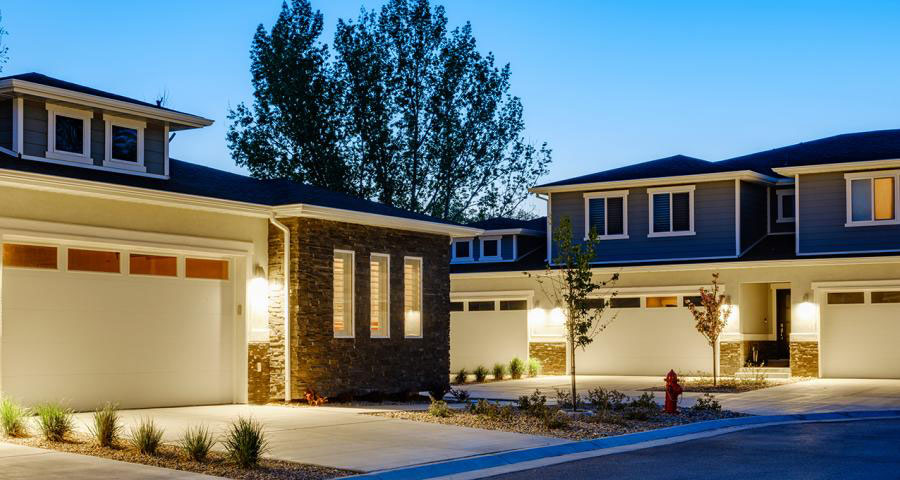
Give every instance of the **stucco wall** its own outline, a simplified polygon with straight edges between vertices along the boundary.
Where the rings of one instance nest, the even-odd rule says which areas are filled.
[[[524,360],[528,355],[527,311],[489,311],[485,312],[451,312],[450,347],[451,357],[450,368],[454,373],[463,367],[471,371],[481,364],[489,369],[496,363],[507,364],[512,358],[517,357]]]

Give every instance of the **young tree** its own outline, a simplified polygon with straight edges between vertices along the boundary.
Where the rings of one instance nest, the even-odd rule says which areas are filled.
[[[553,235],[553,242],[557,250],[552,264],[548,265],[546,272],[539,275],[525,274],[536,279],[544,293],[555,307],[562,309],[565,315],[565,327],[570,350],[570,364],[571,390],[574,408],[577,409],[575,353],[578,347],[584,349],[593,341],[595,336],[605,329],[614,318],[603,322],[602,317],[608,305],[608,300],[617,294],[612,289],[619,277],[618,273],[612,275],[609,279],[598,283],[594,278],[590,264],[595,255],[596,247],[599,241],[596,230],[592,228],[585,242],[574,242],[572,225],[570,217],[563,217]]]
[[[732,306],[724,294],[719,292],[719,274],[715,272],[712,276],[712,289],[700,288],[701,306],[696,306],[688,300],[688,307],[696,322],[696,328],[707,340],[712,349],[713,365],[712,373],[714,386],[717,385],[717,368],[716,347],[719,336],[724,329],[732,310]]]

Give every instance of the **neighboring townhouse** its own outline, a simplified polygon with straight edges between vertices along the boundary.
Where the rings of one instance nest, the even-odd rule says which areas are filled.
[[[538,186],[531,190],[547,201],[549,217],[545,240],[553,258],[552,233],[565,216],[571,219],[576,241],[582,241],[591,227],[601,235],[594,263],[598,280],[620,273],[616,298],[607,299],[606,328],[585,351],[578,351],[579,374],[664,375],[670,368],[682,372],[711,371],[711,349],[696,331],[686,301],[697,302],[698,288],[709,285],[713,273],[718,273],[734,309],[718,345],[719,373],[732,374],[751,364],[765,364],[774,373],[819,377],[900,378],[900,321],[900,218],[896,209],[900,201],[900,129],[835,136],[721,161],[711,162],[679,155]],[[541,344],[549,337],[564,338],[562,313],[551,305],[537,283],[521,273],[535,266],[510,264],[508,269],[451,264],[451,294],[454,299],[528,297],[531,309],[520,314],[519,336]],[[492,358],[479,358],[480,364],[506,360],[506,350]]]
[[[279,401],[303,398],[307,387],[327,396],[400,393],[447,386],[449,365],[449,245],[452,237],[479,235],[479,230],[285,180],[259,180],[169,158],[169,145],[174,133],[209,126],[212,120],[33,73],[0,78],[0,241],[3,253],[0,271],[0,392],[27,403],[64,400],[77,409],[89,409],[109,400],[130,407]],[[180,133],[177,141],[190,141],[189,134]]]

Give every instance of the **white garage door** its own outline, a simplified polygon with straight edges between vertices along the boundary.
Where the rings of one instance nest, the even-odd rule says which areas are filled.
[[[528,355],[527,299],[479,299],[465,300],[454,298],[452,302],[452,308],[450,324],[450,347],[451,371],[455,372],[462,368],[471,371],[480,365],[490,369],[496,363],[507,363],[515,357],[525,360]]]
[[[47,264],[49,250],[9,252],[4,244],[4,267],[2,273],[2,342],[0,346],[0,391],[27,404],[65,399],[75,409],[89,409],[109,400],[125,407],[141,407],[225,403],[234,402],[234,291],[230,261],[159,254],[151,255],[121,251],[93,253],[50,246],[59,259],[56,269]],[[16,268],[15,262],[40,268]]]
[[[683,296],[630,297],[624,294],[613,300],[613,305],[623,308],[610,308],[605,311],[603,320],[608,321],[615,317],[584,351],[576,351],[576,373],[604,375],[637,375],[664,376],[671,369],[684,373],[701,371],[709,373],[712,369],[712,352],[705,340],[695,329],[693,318],[687,308],[683,307]]]
[[[863,291],[855,290],[825,292],[822,301],[820,336],[821,376],[831,378],[900,378],[900,349],[897,344],[900,339],[900,291],[873,289]]]

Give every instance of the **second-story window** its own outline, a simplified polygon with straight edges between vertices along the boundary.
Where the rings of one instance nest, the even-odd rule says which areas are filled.
[[[497,260],[501,258],[500,251],[500,237],[481,237],[480,242],[481,251],[480,258],[482,260]]]
[[[93,111],[76,109],[47,103],[46,108],[48,112],[48,137],[46,158],[86,163],[92,163],[90,147],[91,143],[90,134],[90,125]]]
[[[472,248],[473,239],[459,239],[453,241],[451,246],[452,258],[455,261],[472,260],[473,257]]]
[[[116,168],[122,168],[130,170],[145,171],[144,162],[144,131],[147,123],[131,119],[107,115],[103,115],[106,126],[105,135],[106,136],[104,165]]]
[[[600,239],[623,239],[628,238],[627,203],[628,190],[605,192],[593,192],[584,194],[585,208],[585,236],[586,240],[591,229],[595,229]]]
[[[795,215],[795,196],[793,190],[776,190],[777,206],[777,223],[793,222]]]
[[[845,178],[847,183],[847,226],[860,226],[897,223],[896,206],[900,198],[898,194],[898,181],[900,181],[900,171],[888,171],[886,172],[865,172],[846,174]]]
[[[648,189],[649,200],[649,232],[648,236],[653,237],[688,235],[694,235],[694,186],[687,186],[656,188]]]

